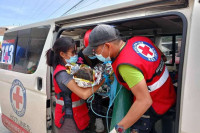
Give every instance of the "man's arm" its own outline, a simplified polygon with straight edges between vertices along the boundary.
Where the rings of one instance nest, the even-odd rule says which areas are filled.
[[[131,90],[134,95],[136,99],[135,101],[124,118],[118,123],[119,126],[123,126],[125,130],[126,129],[130,127],[145,113],[149,108],[152,104],[152,100],[149,92],[148,91],[148,90],[145,79],[144,79],[141,81],[133,87],[132,86]]]

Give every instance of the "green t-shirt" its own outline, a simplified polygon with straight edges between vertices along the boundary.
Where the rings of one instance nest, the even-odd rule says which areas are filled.
[[[128,84],[129,88],[131,88],[141,81],[142,79],[143,81],[144,77],[142,73],[137,69],[132,66],[128,65],[120,65],[118,69],[119,73],[122,77],[124,81]],[[122,49],[125,45],[125,44],[120,48],[121,51]]]
[[[120,65],[118,69],[119,73],[122,77],[124,81],[128,84],[129,88],[131,88],[135,86],[137,84],[142,80],[144,79],[144,77],[142,73],[137,69],[132,66],[128,65]]]

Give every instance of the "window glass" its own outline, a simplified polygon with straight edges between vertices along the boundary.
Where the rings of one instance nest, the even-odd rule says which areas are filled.
[[[175,59],[175,63],[178,64],[179,64],[180,60],[181,46],[182,36],[176,36],[176,46]]]
[[[49,27],[48,26],[45,26],[41,27],[33,28],[31,31],[30,41],[29,48],[27,56],[27,68],[26,66],[27,73],[34,73],[36,71],[40,58],[45,42],[49,31]]]
[[[165,37],[161,37],[161,41],[160,42],[161,46],[160,48],[163,53],[166,57],[167,59],[166,64],[174,65],[174,63],[177,64],[179,64],[180,56],[180,52],[181,44],[182,36],[175,36],[175,40],[173,45],[173,36],[163,36]]]
[[[161,37],[161,43],[160,41],[161,45],[160,49],[166,57],[167,59],[166,63],[169,64],[173,63],[172,62],[172,50],[173,52],[172,45],[172,36],[163,36],[165,37]]]
[[[51,26],[40,26],[42,27],[37,27],[8,33],[5,34],[4,40],[10,43],[11,43],[12,40],[12,44],[5,44],[5,46],[2,44],[3,48],[8,45],[9,47],[7,48],[6,48],[8,52],[3,52],[8,54],[5,56],[6,54],[0,54],[3,55],[4,57],[8,57],[9,58],[5,58],[6,59],[6,61],[1,59],[5,59],[0,57],[1,62],[0,65],[0,68],[11,70],[19,72],[26,73],[30,74],[35,72],[39,63],[39,62],[42,52],[50,27]],[[9,51],[9,48],[10,46],[13,46],[13,52]],[[8,63],[7,62],[7,59],[9,60],[12,59],[12,61]],[[12,54],[10,53],[13,53],[13,56],[11,56]]]
[[[25,29],[27,30],[22,30],[18,32],[18,37],[16,50],[15,59],[14,69],[12,70],[19,72],[26,73],[26,69],[27,63],[26,58],[27,60],[27,53],[29,41],[30,31],[32,30],[28,29]]]

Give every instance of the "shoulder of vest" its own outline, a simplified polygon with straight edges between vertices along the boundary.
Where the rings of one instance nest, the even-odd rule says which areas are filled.
[[[54,77],[58,72],[66,70],[65,66],[61,65],[57,65],[54,71]]]

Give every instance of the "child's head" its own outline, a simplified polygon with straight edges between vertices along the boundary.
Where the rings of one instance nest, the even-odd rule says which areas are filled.
[[[80,68],[74,75],[75,78],[78,78],[88,80],[92,82],[93,82],[93,70],[89,68],[83,67],[84,68]]]

